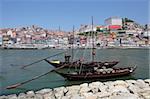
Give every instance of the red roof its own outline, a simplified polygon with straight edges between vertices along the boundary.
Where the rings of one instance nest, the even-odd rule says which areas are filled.
[[[109,29],[121,29],[121,25],[109,25]]]

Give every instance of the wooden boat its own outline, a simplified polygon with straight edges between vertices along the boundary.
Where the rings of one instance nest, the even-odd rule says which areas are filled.
[[[46,62],[57,68],[62,66],[65,65],[64,69],[65,68],[74,68],[72,67],[77,68],[79,68],[81,63],[83,65],[81,66],[86,66],[87,68],[94,67],[99,67],[99,68],[103,67],[110,68],[114,66],[120,62],[118,61],[112,61],[106,62],[108,61],[104,62],[98,61],[93,60],[95,59],[96,52],[95,51],[94,42],[93,38],[94,39],[93,25],[93,16],[92,19],[92,31],[90,32],[93,32],[92,35],[92,48],[91,55],[92,53],[91,57],[92,55],[92,61],[90,62],[84,62],[79,60],[75,61],[73,61],[74,52],[73,50],[74,36],[74,26],[73,29],[73,35],[70,35],[72,36],[67,39],[70,39],[71,42],[69,43],[73,46],[71,46],[72,52],[71,50],[72,54],[73,55],[65,55],[65,62],[62,62],[58,60],[54,60],[50,61],[46,59],[44,59]],[[70,58],[72,58],[71,62],[70,59]]]
[[[79,63],[80,65],[80,60],[73,62],[61,62],[57,60],[54,60],[50,61],[46,59],[45,60],[46,62],[57,68],[62,66],[66,64],[69,64],[64,67],[65,68],[71,67],[70,68],[80,67]],[[114,66],[120,62],[118,61],[111,61],[107,62],[89,62],[83,63],[81,64],[87,67],[103,67],[103,66],[107,68],[110,68]]]
[[[95,69],[92,71],[85,71],[77,72],[67,73],[63,73],[56,71],[55,72],[59,74],[65,78],[69,80],[82,80],[95,79],[110,78],[115,77],[119,77],[129,75],[135,71],[136,67],[136,66],[134,67],[119,68],[111,68],[99,69]]]
[[[56,71],[55,72],[59,74],[65,78],[69,80],[77,80],[96,79],[107,78],[118,77],[128,75],[134,72],[136,68],[136,66],[134,67],[118,68],[117,67],[109,68],[117,64],[119,62],[114,61],[116,62],[108,62],[104,63],[100,62],[96,62],[94,61],[95,53],[94,42],[93,37],[94,39],[93,24],[93,16],[92,19],[92,61],[88,63],[81,63],[76,65],[75,63],[74,67],[79,66],[80,68],[74,72],[64,73]],[[65,64],[63,63],[59,62],[61,63],[59,64]],[[70,55],[69,57],[66,59],[69,59]]]

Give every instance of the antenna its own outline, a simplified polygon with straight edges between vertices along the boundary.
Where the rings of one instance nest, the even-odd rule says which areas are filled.
[[[58,29],[59,29],[59,33],[61,30],[60,25]]]
[[[61,32],[60,25],[58,28],[58,32],[60,33]],[[59,37],[58,39],[58,45],[59,43]]]

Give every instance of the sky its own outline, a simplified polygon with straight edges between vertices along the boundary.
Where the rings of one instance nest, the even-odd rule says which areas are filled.
[[[112,16],[117,16],[123,18],[127,17],[128,18],[132,19],[141,24],[145,24],[150,22],[149,18],[150,16],[149,12],[150,6],[149,8],[150,3],[149,0],[0,0],[0,28],[9,28],[26,26],[35,25],[41,26],[41,27],[49,29],[58,29],[59,27],[63,30],[69,31],[72,30],[73,24],[77,29],[82,24],[91,24],[91,16],[93,16],[94,20],[94,24],[103,25],[104,25],[104,20]]]

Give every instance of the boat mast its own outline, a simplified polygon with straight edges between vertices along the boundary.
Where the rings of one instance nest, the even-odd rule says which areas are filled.
[[[73,63],[74,51],[73,47],[75,46],[73,46],[74,42],[74,24],[73,26],[73,31],[71,39],[72,40],[71,44],[72,42],[72,61]]]
[[[93,24],[93,16],[91,17],[92,19],[92,62],[94,62],[95,55],[94,44],[94,37]]]
[[[60,33],[61,32],[60,25],[58,28],[58,32]],[[58,38],[58,47],[59,45],[59,36]]]

